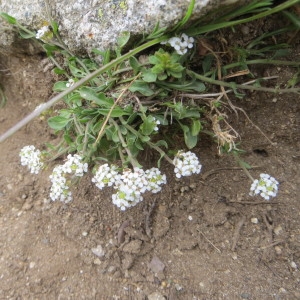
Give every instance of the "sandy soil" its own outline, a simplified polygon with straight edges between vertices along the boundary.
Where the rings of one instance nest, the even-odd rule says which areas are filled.
[[[240,111],[238,118],[232,111],[229,119],[232,126],[240,133],[244,152],[243,159],[256,168],[250,171],[254,178],[265,172],[277,178],[280,183],[279,196],[269,202],[248,196],[250,181],[242,170],[235,169],[236,164],[231,156],[218,156],[217,145],[204,135],[195,150],[203,165],[203,173],[177,182],[169,165],[163,165],[163,170],[168,174],[169,182],[162,192],[154,197],[148,197],[139,205],[123,213],[111,204],[110,191],[100,192],[91,182],[91,176],[85,176],[74,191],[74,201],[67,205],[48,201],[50,168],[38,176],[31,174],[20,164],[18,154],[23,146],[32,144],[39,148],[49,141],[55,142],[56,136],[48,129],[45,119],[36,119],[0,145],[0,299],[220,299],[300,299],[300,175],[300,130],[299,123],[300,103],[299,95],[277,95],[249,91],[243,100],[232,100],[235,105],[244,109],[253,122],[273,141],[271,145]],[[0,57],[0,81],[7,97],[7,104],[0,111],[0,128],[2,133],[33,110],[38,104],[50,98],[53,78],[50,72],[45,72],[40,57]],[[264,65],[263,72],[280,76],[269,85],[284,85],[296,70],[285,68],[268,68]],[[299,59],[299,45],[294,53],[294,59]]]

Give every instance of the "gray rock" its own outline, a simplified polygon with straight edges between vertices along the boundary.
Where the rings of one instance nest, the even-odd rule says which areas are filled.
[[[7,13],[17,19],[19,23],[36,32],[39,29],[46,23],[51,23],[51,19],[56,21],[59,25],[59,30],[63,40],[70,50],[79,53],[90,53],[93,48],[97,48],[101,50],[112,48],[120,34],[125,31],[131,32],[132,36],[137,36],[142,34],[151,32],[158,21],[160,22],[160,27],[166,27],[170,28],[183,18],[190,1],[172,0],[150,0],[146,1],[136,0],[93,0],[89,1],[81,0],[55,0],[51,1],[47,0],[2,0],[0,3],[0,11]],[[12,52],[12,47],[15,52],[27,52],[33,54],[41,50],[36,43],[26,40],[16,42],[17,38],[17,34],[10,29],[0,30],[0,52]],[[204,0],[196,2],[192,18],[194,20],[206,14],[211,10],[216,11],[219,5],[240,5],[245,4],[247,0]],[[0,21],[0,27],[9,27],[5,22]],[[224,12],[224,8],[218,11]]]

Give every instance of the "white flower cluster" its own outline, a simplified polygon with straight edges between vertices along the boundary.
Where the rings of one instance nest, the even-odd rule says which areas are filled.
[[[40,170],[43,166],[44,165],[42,161],[41,160],[41,154],[40,150],[34,148],[36,147],[32,145],[29,145],[22,148],[19,154],[21,161],[21,165],[24,166],[28,166],[28,169],[29,167],[31,173],[38,174]]]
[[[36,35],[36,39],[42,39],[46,33],[48,33],[50,31],[48,26],[43,26],[42,28],[37,31]]]
[[[200,164],[198,159],[196,155],[190,151],[184,153],[181,149],[176,155],[173,161],[173,163],[175,167],[174,171],[176,175],[177,178],[181,178],[183,176],[189,176],[193,174],[199,174],[201,171],[202,165]]]
[[[66,203],[70,202],[72,199],[72,194],[69,188],[67,178],[68,174],[72,174],[77,177],[82,177],[85,172],[87,172],[88,167],[88,163],[82,163],[82,157],[76,154],[73,157],[70,153],[67,157],[67,161],[62,165],[59,165],[55,167],[51,175],[50,174],[50,178],[52,185],[50,191],[50,198],[54,201],[59,200]]]
[[[251,186],[249,195],[250,194],[252,196],[256,195],[260,195],[262,197],[266,200],[270,200],[270,197],[274,197],[277,195],[279,182],[273,177],[267,174],[261,173],[259,181],[258,179],[254,180]]]
[[[169,44],[175,49],[178,54],[182,55],[186,53],[187,53],[188,49],[192,48],[193,47],[194,39],[193,37],[189,37],[184,33],[180,36],[182,37],[173,37],[168,40],[169,41],[162,42],[162,44]]]
[[[140,168],[134,168],[134,170],[128,169],[124,170],[122,175],[117,172],[117,167],[113,165],[103,164],[105,165],[100,166],[92,180],[100,190],[106,186],[112,186],[118,191],[112,195],[112,202],[122,210],[126,210],[126,208],[134,206],[143,200],[142,194],[147,191],[151,191],[153,193],[158,193],[161,189],[161,185],[166,183],[166,176],[161,174],[158,168],[152,168],[145,171]]]
[[[95,175],[92,179],[92,180],[99,189],[103,189],[106,186],[110,187],[116,184],[120,181],[121,176],[118,172],[118,167],[114,165],[109,166],[108,164],[102,164],[98,169]]]

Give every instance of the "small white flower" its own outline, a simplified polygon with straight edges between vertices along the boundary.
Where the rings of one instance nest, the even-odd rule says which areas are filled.
[[[36,39],[42,39],[44,35],[50,31],[48,26],[43,26],[42,28],[37,31],[36,35]]]
[[[254,180],[250,188],[250,192],[249,194],[250,196],[259,195],[262,197],[266,200],[270,200],[270,197],[274,197],[277,195],[279,182],[274,178],[267,174],[262,173],[261,175],[260,173],[260,179],[258,179]]]
[[[168,44],[175,49],[178,54],[183,55],[186,53],[187,53],[188,49],[192,48],[194,44],[194,39],[193,37],[189,37],[184,33],[180,36],[182,37],[173,37],[171,38],[167,41],[162,42],[161,44]]]
[[[70,78],[66,84],[67,89],[68,88],[74,85],[75,82],[74,79]]]
[[[200,164],[198,159],[196,155],[190,151],[184,153],[181,149],[176,155],[173,161],[174,167],[175,165],[174,171],[175,173],[177,178],[181,178],[183,176],[190,176],[193,174],[199,174],[201,171],[202,165]]]
[[[44,165],[44,164],[41,160],[41,154],[40,150],[36,149],[35,148],[33,145],[29,145],[22,148],[19,154],[21,161],[21,165],[26,166],[29,168],[31,173],[38,174],[40,170]]]

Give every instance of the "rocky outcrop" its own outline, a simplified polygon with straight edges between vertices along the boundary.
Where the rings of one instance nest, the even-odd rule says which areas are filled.
[[[161,27],[165,26],[170,27],[176,24],[184,16],[190,1],[174,0],[149,0],[145,1],[139,0],[54,0],[2,0],[0,3],[0,11],[4,12],[14,17],[22,24],[32,30],[36,31],[46,24],[49,24],[51,19],[56,21],[59,25],[59,30],[63,40],[70,50],[76,52],[90,52],[92,48],[97,48],[103,50],[113,46],[121,32],[128,31],[133,36],[151,32],[158,21]],[[0,52],[5,53],[18,53],[22,52],[33,53],[40,50],[39,46],[32,42],[26,42],[18,40],[18,36],[6,22],[0,21],[1,30],[0,31]],[[193,20],[197,19],[205,15],[210,11],[214,11],[221,5],[239,5],[245,3],[245,0],[197,0],[195,6],[193,13]]]

